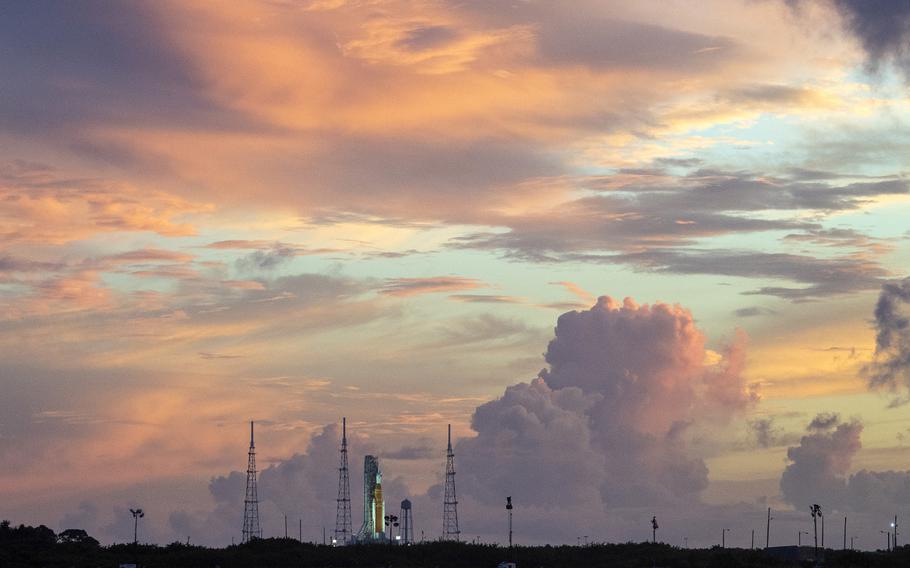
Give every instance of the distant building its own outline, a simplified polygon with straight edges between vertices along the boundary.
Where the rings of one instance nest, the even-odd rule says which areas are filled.
[[[814,559],[814,547],[808,546],[781,546],[765,548],[765,550],[768,555],[778,559],[799,562]],[[823,551],[819,548],[819,559],[823,559]]]

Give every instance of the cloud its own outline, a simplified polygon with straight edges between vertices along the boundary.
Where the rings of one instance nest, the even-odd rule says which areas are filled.
[[[749,421],[747,425],[750,432],[754,437],[755,443],[759,448],[766,448],[777,447],[797,442],[799,438],[798,435],[795,440],[792,434],[787,434],[780,428],[775,425],[775,420],[772,416]]]
[[[547,506],[579,504],[591,499],[600,500],[599,488],[605,482],[604,457],[592,444],[592,435],[587,414],[597,397],[588,397],[578,388],[553,390],[540,377],[529,383],[522,383],[508,387],[502,397],[476,408],[471,427],[478,433],[477,437],[459,440],[456,448],[461,474],[460,491],[481,501],[497,500],[508,493],[524,503]]]
[[[834,413],[821,413],[814,418],[806,428],[810,431],[826,431],[836,426],[840,423],[840,418],[838,414]]]
[[[195,233],[195,228],[189,224],[178,220],[179,216],[206,210],[209,206],[194,203],[160,191],[143,191],[137,188],[104,179],[69,177],[49,166],[21,160],[0,164],[0,198],[4,223],[0,238],[1,244],[46,244],[57,245],[89,237],[99,233],[150,231],[165,236],[187,236]]]
[[[448,296],[448,298],[455,301],[471,303],[507,304],[518,304],[526,302],[523,298],[510,296],[486,294],[455,294]]]
[[[450,247],[496,251],[515,261],[547,263],[559,262],[625,264],[642,271],[676,274],[706,274],[788,280],[803,284],[803,288],[775,284],[757,287],[754,293],[801,301],[877,288],[890,273],[882,264],[882,255],[890,250],[890,245],[848,229],[825,228],[819,221],[833,211],[856,209],[879,198],[908,194],[907,181],[899,178],[858,181],[843,176],[810,182],[784,175],[777,177],[745,171],[723,171],[704,168],[680,175],[671,175],[662,168],[612,187],[618,176],[580,179],[574,183],[597,194],[563,203],[543,212],[499,220],[505,230],[476,232],[455,237],[449,242]],[[710,246],[710,239],[747,234],[772,233],[786,231],[781,244],[801,246],[799,253],[783,250],[741,250]],[[831,249],[853,248],[848,254],[832,255]],[[805,212],[815,212],[814,220],[809,220]],[[792,211],[794,215],[781,216],[781,211]]]
[[[780,486],[783,497],[799,509],[804,509],[813,503],[821,503],[825,508],[883,515],[893,514],[895,509],[910,504],[910,471],[871,471],[865,469],[849,474],[853,459],[862,446],[861,439],[863,424],[856,419],[843,423],[835,413],[824,413],[818,415],[808,426],[809,433],[802,437],[798,446],[789,447],[787,455],[790,462],[780,478]]]
[[[244,272],[265,271],[273,270],[290,261],[297,253],[293,248],[282,246],[276,246],[269,251],[257,250],[237,260],[236,265],[239,270]]]
[[[544,21],[538,36],[538,48],[540,57],[550,64],[584,65],[597,69],[628,69],[677,70],[684,69],[692,71],[718,67],[734,58],[737,50],[736,42],[729,38],[715,37],[654,25],[594,16],[574,10]],[[549,15],[555,16],[555,11]]]
[[[875,310],[876,346],[873,360],[862,370],[873,388],[879,388],[902,393],[910,389],[910,313],[910,277],[900,281],[885,283],[882,287]]]
[[[454,276],[439,276],[435,277],[395,278],[387,280],[379,292],[384,295],[399,297],[406,297],[427,294],[476,289],[488,286],[478,279]]]
[[[890,272],[876,261],[855,255],[826,258],[787,253],[775,253],[741,250],[720,250],[690,251],[683,249],[658,249],[649,252],[612,255],[574,255],[566,257],[579,260],[628,263],[642,270],[674,274],[711,274],[752,278],[786,279],[806,285],[802,287],[780,286],[761,286],[745,293],[751,295],[767,295],[795,301],[802,301],[878,288]]]
[[[857,421],[842,424],[836,415],[818,415],[809,426],[810,433],[802,437],[798,446],[788,448],[787,456],[790,461],[780,478],[780,486],[783,497],[799,509],[805,509],[813,503],[824,503],[829,507],[842,509],[846,502],[847,481],[846,476],[849,470],[853,456],[861,447],[861,434],[864,426]]]
[[[589,304],[597,301],[596,299],[592,294],[585,290],[580,286],[572,282],[564,281],[558,282],[551,282],[551,284],[562,286],[567,291],[581,301]]]
[[[689,433],[711,424],[720,424],[752,405],[755,399],[741,379],[743,340],[736,340],[715,365],[706,365],[705,338],[686,309],[664,304],[639,306],[627,298],[622,304],[602,296],[590,310],[569,312],[561,315],[546,354],[547,367],[531,382],[509,386],[501,397],[477,408],[471,421],[477,437],[459,440],[456,451],[467,477],[460,487],[463,493],[482,502],[508,492],[529,503],[542,506],[576,506],[594,499],[612,507],[695,501],[707,484],[706,464],[688,445]]]
[[[166,261],[169,262],[189,262],[195,258],[194,255],[161,249],[145,248],[146,249],[135,250],[104,257],[104,261],[116,264],[120,263],[131,264]]]
[[[417,441],[417,444],[403,446],[395,450],[381,452],[381,457],[385,459],[402,460],[420,460],[432,458],[439,456],[439,450],[429,438],[424,438]]]
[[[98,507],[92,503],[87,501],[79,502],[78,511],[65,514],[58,523],[59,530],[64,530],[72,528],[78,528],[95,527],[98,519]]]
[[[838,10],[843,15],[847,29],[859,39],[873,66],[885,61],[891,61],[906,73],[910,72],[910,5],[901,0],[831,0]]]
[[[201,359],[208,360],[215,360],[232,359],[243,358],[243,355],[239,355],[219,353],[199,352],[198,355]]]
[[[759,306],[751,306],[749,307],[741,308],[734,311],[734,315],[741,318],[745,318],[766,315],[773,315],[777,313],[775,310]]]

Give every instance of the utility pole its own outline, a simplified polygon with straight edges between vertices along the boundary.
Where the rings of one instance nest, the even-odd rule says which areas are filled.
[[[302,544],[302,518],[300,518],[299,521],[299,534],[298,539]]]
[[[723,528],[722,531],[722,548],[725,548],[725,536],[728,531],[730,531],[730,529],[728,528]]]
[[[846,550],[847,530],[847,516],[845,516],[844,521],[843,543],[843,549]],[[851,550],[852,548],[852,541],[851,543]]]
[[[652,527],[652,543],[656,543],[656,530],[659,528],[656,520],[656,516],[653,516],[651,521]]]
[[[897,546],[898,524],[897,514],[894,518],[893,531],[893,537],[892,539],[893,543],[893,547],[896,551]]]
[[[285,535],[285,539],[289,538],[288,537],[288,531],[287,516],[288,515],[284,514],[284,523]]]
[[[754,529],[752,529],[751,534],[751,544],[750,549],[754,550],[754,539],[755,533]]]
[[[769,546],[770,524],[771,518],[772,520],[771,513],[771,509],[772,508],[768,507],[767,512],[766,538],[766,550]]]

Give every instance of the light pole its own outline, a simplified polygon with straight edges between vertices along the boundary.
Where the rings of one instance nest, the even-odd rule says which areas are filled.
[[[398,527],[399,525],[398,521],[398,517],[394,515],[385,515],[384,520],[387,528],[388,526],[389,534],[388,538],[390,546],[392,543],[392,533],[393,527]]]
[[[801,538],[802,534],[806,534],[807,535],[809,534],[808,531],[798,531],[798,547],[801,547]]]
[[[818,534],[817,519],[822,515],[821,511],[821,507],[817,504],[813,504],[810,508],[810,513],[812,517],[813,521],[814,533],[814,558],[817,558],[818,542]]]
[[[825,549],[825,518],[821,510],[819,510],[819,516],[821,520],[821,547],[824,552]]]
[[[731,530],[728,528],[723,528],[722,531],[722,548],[725,548],[725,534]]]
[[[851,551],[854,550],[854,540],[858,540],[860,538],[856,536],[851,536],[850,539],[850,549]]]
[[[144,517],[144,513],[142,509],[139,509],[130,509],[131,514],[134,518],[134,546],[138,543],[138,519]]]
[[[513,507],[511,499],[511,495],[507,497],[506,509],[508,513],[509,533],[509,547],[511,550],[512,546],[513,533],[512,526],[512,513]]]
[[[890,531],[880,531],[880,533],[888,535],[887,536],[886,547],[886,551],[890,552],[891,546],[891,535]]]

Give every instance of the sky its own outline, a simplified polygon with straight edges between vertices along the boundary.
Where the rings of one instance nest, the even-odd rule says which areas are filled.
[[[506,543],[505,496],[512,495],[518,544],[646,540],[656,515],[664,543],[718,545],[724,528],[732,546],[764,545],[767,508],[772,508],[770,544],[795,544],[798,531],[810,529],[809,505],[819,503],[828,519],[828,545],[841,546],[843,517],[859,548],[881,548],[890,518],[910,518],[910,3],[905,0],[573,0],[236,0],[232,2],[5,2],[0,14],[0,518],[61,529],[84,528],[107,544],[132,538],[131,506],[145,508],[139,540],[224,545],[240,538],[249,421],[256,420],[264,535],[283,536],[285,514],[312,541],[334,528],[341,416],[346,416],[351,447],[353,511],[358,526],[361,462],[368,452],[380,457],[387,507],[411,498],[417,535],[441,535],[446,425],[452,423],[462,539]]]

